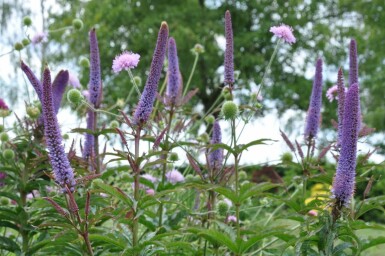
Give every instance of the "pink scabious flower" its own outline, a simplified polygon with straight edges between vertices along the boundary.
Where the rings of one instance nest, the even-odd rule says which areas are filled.
[[[185,179],[183,175],[177,170],[173,170],[166,173],[166,178],[170,183],[175,184],[179,182],[184,182]]]
[[[134,68],[137,66],[140,58],[140,55],[135,53],[125,51],[121,54],[115,57],[115,58],[113,61],[112,70],[113,68],[114,73],[118,73],[122,71],[122,70],[126,70]]]
[[[9,110],[8,106],[6,104],[3,100],[4,99],[0,99],[0,109],[5,110]]]
[[[32,44],[36,45],[42,42],[46,42],[48,38],[48,33],[44,32],[39,32],[37,33],[33,36],[31,40]]]
[[[337,99],[338,90],[338,86],[336,85],[335,85],[331,87],[327,90],[326,95],[326,96],[331,103],[334,99]]]
[[[232,215],[229,215],[226,220],[228,222],[226,223],[235,222],[233,223],[237,222],[237,220],[236,216]]]
[[[68,83],[74,88],[81,88],[81,85],[79,80],[77,76],[76,76],[72,73],[70,71],[69,76]]]
[[[292,27],[289,26],[284,24],[279,25],[281,26],[275,26],[271,27],[269,31],[273,33],[277,37],[282,39],[289,44],[295,43],[296,41],[296,39],[293,34],[293,30]]]
[[[223,201],[230,207],[232,207],[233,203],[232,205],[232,201],[227,198],[224,198]]]
[[[157,182],[157,178],[153,176],[150,174],[144,174],[142,175],[141,176],[141,177],[153,183],[156,183]]]

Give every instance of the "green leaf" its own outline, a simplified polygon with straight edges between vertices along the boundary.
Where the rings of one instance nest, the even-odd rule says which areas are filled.
[[[229,146],[223,143],[220,143],[216,144],[211,144],[206,146],[212,150],[212,151],[216,150],[220,148],[225,149],[230,153],[234,155],[235,153],[236,155],[236,151],[234,150]]]
[[[133,199],[121,191],[120,191],[114,187],[111,186],[100,182],[96,182],[95,185],[102,189],[103,191],[112,196],[122,201],[131,207],[133,204]]]
[[[90,234],[89,237],[91,242],[95,241],[102,242],[115,246],[121,249],[122,251],[127,245],[127,244],[120,240],[116,238],[107,236],[108,235]]]
[[[331,255],[339,255],[339,253],[342,253],[345,249],[353,247],[353,245],[351,243],[345,242],[343,243],[342,243],[338,245],[333,249],[333,254]]]
[[[203,237],[205,238],[212,243],[216,243],[224,246],[231,250],[232,252],[236,253],[238,252],[238,248],[236,244],[233,242],[229,236],[222,232],[217,230],[207,229],[209,230],[203,229],[199,229],[197,233],[198,235]]]
[[[16,254],[19,254],[21,252],[20,248],[17,243],[10,239],[6,237],[2,236],[0,236],[0,249],[6,250],[12,252]]]
[[[385,237],[383,236],[375,238],[373,238],[369,239],[364,242],[363,242],[361,250],[362,251],[366,250],[374,246],[380,245],[381,244],[385,244]]]
[[[235,204],[238,203],[239,200],[235,192],[228,188],[224,187],[217,186],[213,188],[213,190],[222,195],[226,197],[230,200]]]
[[[240,145],[237,146],[234,151],[239,154],[243,152],[243,151],[248,149],[249,147],[257,145],[263,145],[267,143],[264,143],[268,141],[272,142],[276,142],[276,140],[266,139],[259,139],[250,142],[246,144]]]
[[[276,187],[281,186],[280,184],[266,183],[254,184],[256,183],[250,183],[243,185],[240,189],[239,199],[239,203],[241,203],[246,200],[250,197],[255,196],[261,194],[266,191]]]

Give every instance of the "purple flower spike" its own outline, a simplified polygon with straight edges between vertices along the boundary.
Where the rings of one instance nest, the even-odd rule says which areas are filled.
[[[316,64],[315,79],[314,77],[312,92],[308,111],[307,116],[305,132],[305,139],[310,140],[316,137],[318,130],[320,119],[320,113],[322,102],[322,59],[318,59]]]
[[[214,170],[218,170],[222,167],[223,157],[223,148],[219,148],[211,152],[210,153],[208,157],[209,163],[209,167]],[[222,135],[221,128],[218,121],[215,121],[213,125],[212,135],[211,144],[217,144],[222,143]]]
[[[343,74],[342,68],[340,68],[338,72],[337,84],[338,100],[338,133],[337,146],[339,147],[341,143],[342,138],[342,134],[343,120],[344,114],[345,94],[345,90]]]
[[[52,89],[54,105],[55,114],[57,114],[59,110],[61,103],[62,98],[66,88],[69,78],[69,74],[67,70],[63,71],[62,69],[57,75],[54,80],[52,84]]]
[[[351,86],[353,84],[358,83],[358,69],[357,50],[357,45],[355,40],[353,38],[350,43],[349,63],[349,86]]]
[[[181,91],[181,83],[179,67],[177,51],[176,43],[173,37],[169,39],[168,48],[168,60],[169,64],[168,69],[168,82],[166,95],[167,97],[167,102],[173,105],[175,105],[177,97],[178,97]]]
[[[234,71],[233,50],[233,32],[232,28],[231,15],[229,11],[227,10],[225,14],[225,30],[226,46],[225,50],[224,69],[225,67],[224,76],[224,84],[227,85],[232,86],[234,83]]]
[[[86,159],[94,157],[94,143],[95,139],[93,134],[86,133],[85,136],[85,140],[83,150],[83,158]],[[87,129],[93,131],[95,130],[94,123],[95,125],[94,119],[95,121],[95,114],[92,110],[88,110],[87,113]]]
[[[46,141],[49,152],[50,161],[55,177],[57,183],[64,188],[67,185],[70,189],[74,187],[76,183],[74,178],[74,174],[64,150],[62,143],[62,139],[54,107],[50,72],[48,68],[45,68],[43,75],[42,98],[42,106],[44,121],[45,133]]]
[[[101,93],[102,83],[101,76],[100,61],[98,44],[95,27],[89,32],[90,50],[90,79],[89,83],[90,101],[96,108],[100,105],[101,97]]]
[[[344,114],[342,132],[341,150],[336,173],[333,184],[332,191],[333,196],[336,200],[338,206],[347,206],[354,192],[355,182],[356,156],[357,148],[358,132],[357,132],[360,120],[359,111],[360,108],[359,87],[357,83],[351,86],[348,90],[345,101]]]
[[[22,61],[21,62],[21,68],[34,88],[37,94],[40,101],[42,101],[42,85],[40,81],[35,75],[29,67]]]
[[[152,111],[160,78],[164,61],[167,43],[168,37],[168,26],[166,22],[162,22],[161,27],[159,31],[156,46],[154,52],[149,74],[147,80],[145,87],[135,112],[134,114],[133,123],[137,125],[144,125],[148,120]]]

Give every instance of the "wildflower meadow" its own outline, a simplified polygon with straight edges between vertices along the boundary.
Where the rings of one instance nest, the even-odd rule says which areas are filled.
[[[58,31],[83,31],[81,40],[89,42],[89,50],[78,64],[89,71],[88,84],[81,83],[78,77],[66,69],[60,70],[48,62],[41,62],[42,70],[36,70],[25,52],[28,47],[39,47],[51,43],[51,32],[47,31],[27,34],[23,40],[14,44],[15,61],[27,87],[34,91],[24,102],[25,108],[13,109],[12,100],[0,98],[0,255],[259,255],[381,255],[385,242],[385,227],[380,220],[384,219],[385,197],[381,188],[383,164],[375,164],[369,160],[373,152],[358,152],[358,147],[373,130],[364,123],[360,100],[364,95],[360,88],[359,53],[354,37],[346,47],[348,54],[343,61],[349,63],[347,71],[340,67],[333,86],[326,89],[324,63],[329,60],[321,54],[314,61],[310,98],[306,98],[308,108],[299,137],[292,137],[283,125],[279,131],[284,146],[279,162],[269,165],[249,165],[242,161],[245,152],[252,152],[257,160],[260,146],[273,145],[277,140],[262,137],[257,133],[248,135],[248,143],[239,140],[245,128],[257,120],[265,107],[262,95],[266,87],[266,81],[282,47],[291,47],[301,40],[301,34],[292,28],[295,24],[269,24],[270,28],[260,40],[271,40],[275,45],[261,76],[256,76],[257,91],[247,91],[248,97],[240,97],[241,87],[238,82],[239,63],[234,63],[234,52],[240,48],[235,44],[238,28],[232,24],[232,13],[228,10],[216,18],[223,21],[224,54],[220,56],[223,67],[219,92],[207,110],[194,110],[199,89],[194,86],[194,74],[201,63],[197,61],[205,52],[205,46],[193,41],[191,63],[183,63],[178,57],[178,40],[173,35],[174,20],[159,21],[154,30],[156,35],[150,43],[151,48],[140,54],[129,48],[116,53],[110,63],[101,63],[100,55],[105,49],[99,45],[98,38],[104,37],[97,27],[86,28],[81,19],[74,19],[71,26]],[[110,67],[110,74],[125,80],[125,90],[119,91],[120,100],[113,104],[106,104],[105,87],[114,88],[103,76],[101,65]],[[71,127],[68,133],[62,133],[62,126],[75,123],[58,115],[65,108],[70,110],[79,125]],[[323,120],[322,112],[333,105],[324,102],[335,101],[336,121]],[[144,57],[152,57],[146,76],[137,75],[136,70]],[[332,139],[322,140],[321,122],[331,130]],[[22,21],[27,32],[33,21],[28,16]],[[189,73],[182,73],[182,66],[192,67]],[[267,129],[269,124],[259,123]]]

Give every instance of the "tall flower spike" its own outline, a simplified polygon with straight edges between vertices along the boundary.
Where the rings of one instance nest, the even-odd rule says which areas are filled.
[[[167,102],[168,103],[174,106],[181,90],[180,82],[181,83],[179,67],[177,51],[176,43],[173,37],[169,39],[168,48],[168,80],[166,96]]]
[[[342,135],[343,120],[344,114],[345,94],[345,90],[343,74],[342,68],[341,67],[338,71],[337,85],[338,99],[338,132],[337,145],[338,147],[341,145]]]
[[[26,65],[22,60],[21,63],[21,68],[34,88],[37,94],[40,101],[42,101],[42,85],[40,81],[35,75],[29,67],[30,66]]]
[[[208,157],[209,163],[209,167],[213,170],[217,170],[221,168],[222,167],[223,157],[223,148],[219,148],[215,150],[214,150],[210,153]],[[215,121],[213,125],[211,144],[217,144],[222,143],[222,135],[221,128],[218,121]]]
[[[315,75],[313,83],[312,93],[311,95],[309,107],[307,115],[305,133],[305,139],[310,140],[316,137],[320,121],[320,113],[322,102],[322,59],[318,59],[316,65]]]
[[[351,86],[353,84],[358,83],[358,69],[357,50],[357,45],[355,40],[353,38],[350,43],[349,60],[349,86]]]
[[[89,133],[86,133],[85,136],[85,140],[83,150],[83,158],[86,159],[94,157],[94,146],[95,142],[94,135]],[[95,125],[94,119],[95,121],[95,113],[90,108],[87,112],[87,129],[93,131],[95,130],[94,123]]]
[[[336,203],[339,208],[342,206],[347,206],[354,192],[355,182],[356,156],[358,135],[357,128],[359,125],[360,120],[359,113],[360,106],[359,91],[359,87],[357,83],[354,83],[348,90],[345,101],[342,132],[341,151],[333,184],[332,191],[333,196],[336,200]]]
[[[61,70],[57,75],[54,80],[52,84],[52,89],[54,105],[55,114],[57,114],[60,107],[62,98],[66,88],[69,78],[69,74],[67,70]]]
[[[160,78],[164,61],[167,43],[168,37],[168,26],[166,22],[162,22],[158,35],[156,46],[154,52],[149,74],[147,80],[145,87],[137,107],[135,111],[133,119],[133,123],[137,125],[141,125],[145,124],[148,120],[152,111]]]
[[[224,76],[224,81],[225,85],[233,86],[234,82],[234,71],[233,50],[233,34],[231,16],[230,12],[227,10],[225,14],[225,35],[226,43],[224,63],[224,69],[225,67]]]
[[[42,98],[42,106],[44,121],[45,133],[46,141],[49,152],[50,162],[54,173],[55,179],[58,184],[64,188],[66,185],[70,188],[74,187],[76,183],[74,178],[74,174],[64,150],[62,143],[62,139],[54,107],[50,72],[48,68],[45,68],[43,75]]]
[[[99,106],[101,99],[101,91],[102,85],[100,65],[100,61],[98,44],[95,27],[89,32],[90,50],[90,74],[89,89],[90,95],[89,99],[92,104],[97,108]]]

